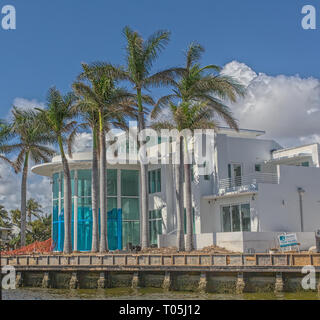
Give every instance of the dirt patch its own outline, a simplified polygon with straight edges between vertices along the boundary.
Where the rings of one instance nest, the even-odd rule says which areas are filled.
[[[140,251],[139,253],[146,254],[146,253],[155,254],[178,254],[176,253],[185,254],[227,254],[236,253],[220,247],[212,245],[204,248],[200,250],[194,250],[190,252],[180,251],[178,251],[176,247],[160,248],[147,248]]]

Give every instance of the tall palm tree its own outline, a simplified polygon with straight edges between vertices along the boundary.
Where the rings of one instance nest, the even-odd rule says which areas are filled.
[[[37,109],[39,112],[42,120],[48,131],[54,135],[56,144],[57,142],[58,144],[61,156],[64,175],[64,249],[64,253],[68,254],[72,252],[71,227],[71,199],[72,195],[71,188],[71,179],[69,166],[64,147],[64,142],[68,134],[73,130],[76,125],[76,121],[74,120],[75,114],[72,109],[76,97],[71,93],[63,95],[54,87],[48,90],[47,105],[46,109]]]
[[[42,211],[42,205],[38,203],[35,199],[31,198],[29,199],[28,199],[26,207],[27,214],[28,220],[29,218],[29,223],[33,222],[32,221],[32,216],[36,217],[36,218],[40,219]]]
[[[53,138],[47,131],[34,111],[24,110],[14,107],[12,112],[13,118],[11,126],[11,130],[17,140],[13,143],[5,146],[3,146],[4,151],[11,152],[17,152],[18,155],[14,165],[16,173],[22,171],[21,194],[21,246],[25,246],[26,242],[26,227],[27,181],[29,166],[29,162],[31,159],[34,163],[49,162],[55,151],[48,147],[48,144],[52,142]]]
[[[79,113],[83,119],[84,122],[78,124],[76,128],[72,131],[68,139],[68,152],[70,157],[72,154],[72,146],[75,138],[81,129],[85,129],[90,128],[92,133],[92,174],[91,178],[92,190],[92,195],[91,199],[92,207],[92,239],[91,252],[95,253],[99,251],[99,205],[98,201],[99,189],[99,176],[98,157],[100,156],[99,147],[99,138],[98,134],[99,128],[99,117],[98,113],[86,98],[81,96],[80,92],[78,92],[76,83],[73,85],[74,91],[77,96],[77,100],[74,107],[75,111]]]
[[[146,109],[145,104],[149,104],[150,100],[144,102],[142,91],[154,87],[158,87],[171,85],[176,75],[181,73],[184,70],[180,68],[172,68],[160,71],[156,73],[152,74],[152,70],[153,64],[167,44],[170,36],[170,32],[161,30],[154,33],[145,41],[138,32],[133,31],[130,27],[126,26],[123,32],[127,42],[126,51],[126,68],[117,68],[107,63],[95,63],[90,66],[93,70],[103,70],[108,74],[120,80],[127,80],[132,84],[133,88],[136,93],[138,110],[138,123],[139,131],[145,129],[145,119]],[[140,158],[141,201],[141,245],[143,249],[149,246],[149,230],[148,189],[148,165]],[[140,145],[146,143],[143,140]]]
[[[228,100],[234,103],[238,96],[245,95],[244,87],[231,77],[220,75],[221,68],[215,65],[209,65],[201,67],[199,62],[202,54],[204,51],[203,47],[196,43],[192,43],[188,48],[186,52],[186,63],[183,71],[180,70],[180,76],[178,81],[170,81],[174,88],[172,94],[160,98],[154,108],[151,115],[154,119],[159,113],[161,108],[170,104],[172,109],[172,101],[178,101],[178,105],[177,109],[174,113],[184,124],[182,129],[194,130],[195,119],[198,119],[197,113],[208,115],[209,110],[212,110],[212,114],[221,118],[232,128],[238,130],[238,125],[230,110],[223,101]],[[193,239],[192,232],[193,228],[192,209],[191,175],[191,168],[190,159],[188,159],[188,144],[186,139],[183,139],[184,143],[184,169],[185,185],[186,207],[187,231],[186,250],[190,252],[193,248]],[[198,122],[198,127],[202,124]]]
[[[9,124],[4,120],[0,119],[0,159],[2,160],[14,168],[15,166],[13,162],[8,158],[8,155],[9,151],[6,147],[10,140],[14,135],[11,128],[11,124]],[[1,179],[1,175],[0,177]]]
[[[95,140],[99,141],[99,145],[98,149],[99,153],[99,179],[100,201],[100,244],[99,251],[104,252],[108,250],[107,225],[107,219],[106,215],[107,205],[107,181],[106,158],[106,141],[105,132],[111,129],[112,126],[125,128],[125,115],[134,115],[135,111],[133,104],[133,95],[124,89],[116,87],[116,82],[110,73],[106,75],[105,70],[100,70],[93,72],[87,65],[83,64],[83,73],[79,76],[80,80],[85,80],[87,83],[80,81],[73,83],[73,89],[80,100],[78,106],[85,112],[93,112],[98,115],[98,126],[93,126],[93,136],[98,128],[98,136]],[[93,241],[96,242],[96,236],[97,232],[95,230]],[[95,221],[94,228],[97,228],[97,224]],[[96,155],[94,150],[93,156]]]
[[[4,206],[0,205],[0,227],[9,228],[11,228],[12,225],[11,224],[8,212],[6,211],[8,210],[5,210]]]

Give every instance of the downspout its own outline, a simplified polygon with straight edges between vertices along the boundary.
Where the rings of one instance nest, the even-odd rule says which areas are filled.
[[[298,190],[299,198],[300,215],[301,232],[304,232],[303,215],[303,201],[302,197],[305,192],[304,188],[298,187],[297,192]]]

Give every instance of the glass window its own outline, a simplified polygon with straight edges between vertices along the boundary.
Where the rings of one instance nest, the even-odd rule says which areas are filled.
[[[81,197],[91,197],[91,170],[78,170],[78,196]]]
[[[251,230],[251,222],[250,209],[250,205],[248,204],[242,204],[241,207],[241,215],[242,227],[242,231],[246,231],[250,232]]]
[[[148,179],[149,193],[151,194],[161,192],[161,169],[156,169],[158,170],[153,170],[148,172]]]
[[[140,243],[140,222],[138,221],[123,221],[123,239],[122,237],[124,247],[128,246],[127,245],[127,243],[132,243],[132,245],[139,245]]]
[[[156,184],[157,189],[156,187],[157,192],[161,192],[161,169],[159,169],[156,171],[157,175],[157,186]]]
[[[139,171],[137,170],[121,170],[121,195],[124,196],[139,196]]]
[[[257,172],[261,172],[261,165],[260,164],[256,164],[255,167],[255,171]]]
[[[58,220],[58,216],[59,212],[58,214],[59,206],[59,201],[57,200],[53,200],[53,222],[59,221]]]
[[[309,162],[308,161],[306,162],[302,162],[301,166],[308,167],[309,167]]]
[[[71,184],[72,196],[74,196],[74,184],[75,180],[74,182],[74,176],[75,174],[73,170],[70,172]]]
[[[231,222],[230,211],[230,207],[228,206],[222,208],[222,231],[225,232],[231,232]]]
[[[109,212],[113,210],[113,209],[117,209],[117,198],[112,197],[108,197],[107,200],[107,211]]]
[[[237,232],[241,231],[243,232],[247,231],[250,232],[251,230],[251,221],[250,208],[250,204],[243,204],[239,205],[227,206],[222,207],[221,215],[222,223],[222,231],[225,232]]]
[[[121,203],[122,201],[122,208],[123,220],[138,220],[140,219],[139,206],[139,199],[137,198],[122,198]]]
[[[53,195],[53,199],[58,199],[59,197],[59,173],[55,173],[54,175],[53,173],[53,184],[52,189]]]
[[[149,230],[150,244],[158,244],[157,239],[158,241],[157,236],[158,234],[162,234],[162,210],[160,209],[156,210],[153,210],[149,212]]]
[[[64,195],[64,175],[62,171],[60,174],[61,191],[61,196],[63,199]]]
[[[240,221],[239,206],[237,205],[231,207],[232,217],[232,231],[234,232],[241,231],[241,225]]]
[[[108,169],[107,172],[107,195],[110,196],[116,196],[117,194],[117,170],[115,169]]]

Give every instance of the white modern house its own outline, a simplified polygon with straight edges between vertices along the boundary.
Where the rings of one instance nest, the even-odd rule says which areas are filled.
[[[278,246],[277,235],[285,233],[296,233],[301,250],[306,250],[315,244],[315,231],[320,228],[320,148],[318,143],[286,149],[282,148],[276,141],[263,139],[264,131],[242,130],[238,132],[225,128],[218,128],[213,135],[214,146],[209,156],[210,165],[214,168],[210,174],[200,175],[198,165],[193,165],[192,184],[194,216],[194,240],[197,250],[213,244],[238,252],[265,252]],[[130,243],[137,246],[140,242],[140,203],[139,164],[129,161],[134,157],[125,147],[128,158],[121,163],[107,163],[108,238],[110,250],[123,249]],[[170,164],[150,164],[149,169],[149,226],[151,243],[160,247],[175,246],[176,240],[175,188],[174,167]],[[70,160],[70,168],[72,172],[73,209],[72,228],[74,250],[85,251],[90,250],[92,233],[91,190],[91,153],[77,153]],[[35,173],[52,178],[53,194],[53,237],[58,252],[63,249],[63,177],[61,159],[58,155],[49,163],[38,165],[31,169]],[[150,154],[154,154],[156,159],[163,143],[159,142],[149,149]]]

